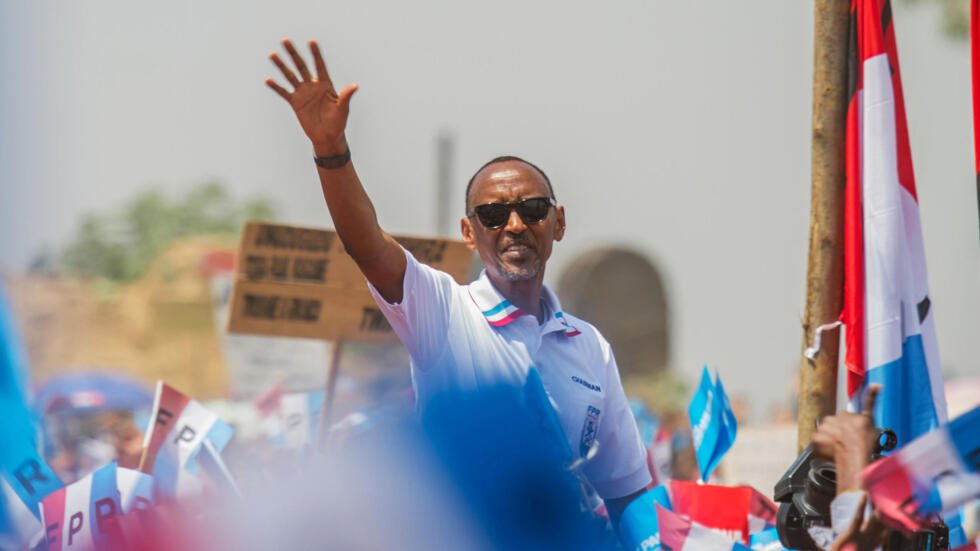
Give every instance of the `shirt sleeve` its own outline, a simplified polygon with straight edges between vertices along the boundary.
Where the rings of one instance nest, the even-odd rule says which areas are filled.
[[[605,412],[598,428],[597,439],[599,447],[597,454],[585,467],[585,472],[593,486],[603,499],[612,499],[623,497],[645,488],[652,480],[646,460],[646,450],[641,438],[634,418],[622,386],[616,362],[609,344],[597,332],[606,372],[605,377]]]
[[[370,292],[385,317],[408,351],[418,369],[425,370],[440,353],[445,345],[450,311],[455,289],[458,285],[450,275],[419,262],[413,255],[403,248],[407,260],[403,284],[402,300],[397,303],[390,303],[384,299],[375,287],[368,282]]]

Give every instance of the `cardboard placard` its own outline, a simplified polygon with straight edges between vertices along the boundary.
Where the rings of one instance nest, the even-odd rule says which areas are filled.
[[[244,228],[230,304],[228,332],[334,340],[342,339],[350,342],[395,342],[397,338],[370,294],[363,276],[334,231],[256,222],[248,222]],[[448,273],[462,284],[467,278],[472,256],[462,241],[432,238],[394,237],[421,262]]]

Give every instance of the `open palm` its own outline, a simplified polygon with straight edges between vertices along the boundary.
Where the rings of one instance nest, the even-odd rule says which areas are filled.
[[[274,53],[270,54],[270,58],[293,88],[292,92],[281,86],[272,78],[266,79],[266,84],[287,101],[293,109],[302,128],[320,154],[340,154],[346,149],[344,133],[348,116],[351,97],[357,89],[357,84],[350,85],[337,93],[330,78],[318,46],[314,40],[309,43],[316,70],[316,78],[313,77],[303,59],[298,53],[290,40],[286,39],[282,43],[294,64],[301,78]]]

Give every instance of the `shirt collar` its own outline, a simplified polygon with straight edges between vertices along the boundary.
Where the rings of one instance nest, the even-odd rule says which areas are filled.
[[[497,290],[489,279],[484,269],[478,279],[467,286],[470,296],[489,324],[496,327],[504,326],[529,313],[514,305]],[[560,328],[565,331],[566,336],[575,336],[582,333],[569,323],[566,319],[556,295],[546,286],[542,287],[542,297],[553,317],[543,325],[547,328],[554,321],[558,323]]]

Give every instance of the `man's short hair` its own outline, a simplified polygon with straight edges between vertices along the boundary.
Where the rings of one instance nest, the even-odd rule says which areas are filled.
[[[478,169],[471,177],[466,188],[466,192],[464,198],[466,208],[469,208],[468,199],[472,186],[477,175],[485,168],[493,164],[508,161],[517,161],[525,164],[536,170],[544,179],[547,185],[549,194],[552,199],[556,199],[550,180],[544,171],[534,164],[520,157],[509,155],[505,155],[496,157],[487,162]]]

